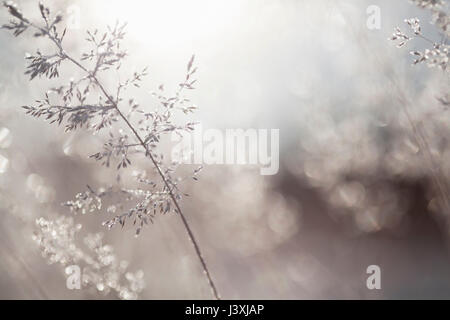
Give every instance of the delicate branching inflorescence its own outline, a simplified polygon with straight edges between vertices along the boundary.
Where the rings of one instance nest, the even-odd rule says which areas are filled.
[[[436,67],[442,70],[447,77],[450,70],[449,66],[450,48],[448,41],[450,34],[450,16],[448,4],[442,0],[412,0],[412,2],[420,8],[431,10],[432,18],[431,23],[435,25],[436,29],[440,36],[440,39],[436,41],[431,39],[423,34],[419,19],[417,18],[405,19],[413,34],[409,35],[401,31],[397,26],[393,35],[389,40],[398,41],[397,47],[402,47],[408,42],[416,38],[421,39],[432,45],[432,47],[423,51],[416,50],[409,53],[415,57],[413,64],[415,65],[423,63],[431,67]],[[420,147],[424,152],[427,162],[430,167],[434,184],[440,194],[438,196],[441,209],[447,216],[450,215],[450,207],[449,188],[443,171],[440,164],[436,159],[436,151],[432,152],[427,138],[427,134],[422,130],[423,122],[419,126],[414,120],[405,104],[404,110],[413,130],[415,139]],[[447,112],[449,99],[448,92],[448,82],[449,78],[442,84],[447,85],[445,96],[438,98],[439,103],[443,106],[442,110]],[[445,146],[445,141],[440,147]],[[402,98],[403,102],[406,99]]]
[[[142,270],[135,273],[128,272],[128,263],[125,261],[119,261],[114,252],[112,246],[103,244],[102,238],[102,234],[90,234],[84,238],[84,243],[88,250],[83,250],[77,243],[77,236],[81,228],[81,224],[75,224],[73,218],[61,216],[55,220],[48,220],[41,218],[36,221],[37,229],[33,238],[38,244],[42,254],[48,260],[50,264],[60,264],[64,267],[75,265],[79,267],[81,272],[80,277],[80,284],[85,288],[93,287],[100,293],[105,294],[114,293],[121,299],[137,299],[144,287],[143,274]]]
[[[436,42],[423,35],[419,19],[415,18],[406,19],[405,21],[408,25],[412,33],[409,35],[401,30],[399,27],[396,27],[390,40],[397,41],[397,47],[401,47],[415,38],[420,38],[430,43],[433,47],[422,51],[415,50],[410,53],[415,57],[413,64],[425,63],[430,67],[438,67],[445,71],[449,70],[450,45],[447,43],[450,32],[450,16],[446,10],[448,9],[445,3],[439,0],[414,0],[413,2],[420,7],[430,9],[433,16],[433,22],[439,30],[442,39]]]
[[[133,165],[133,157],[149,158],[154,172],[146,172],[139,176],[138,180],[142,185],[142,189],[128,190],[113,187],[96,191],[89,187],[87,191],[77,195],[75,200],[65,203],[72,211],[84,213],[100,210],[103,197],[114,195],[120,197],[125,195],[128,202],[133,202],[133,206],[127,208],[123,203],[110,206],[108,212],[115,212],[117,208],[125,210],[103,224],[110,228],[116,225],[124,226],[127,220],[131,219],[136,228],[136,234],[140,233],[143,226],[154,220],[156,214],[174,212],[179,214],[194,247],[215,297],[219,297],[197,243],[178,202],[186,195],[180,188],[180,184],[184,179],[177,177],[178,162],[165,163],[163,154],[159,152],[162,136],[174,133],[180,134],[193,131],[195,126],[194,122],[177,123],[175,119],[178,113],[187,115],[195,111],[196,107],[183,95],[184,91],[194,89],[196,68],[194,66],[194,56],[189,60],[185,77],[174,94],[167,95],[162,84],[152,96],[157,99],[157,106],[153,108],[143,107],[132,97],[125,97],[125,91],[131,87],[139,88],[143,79],[147,74],[147,68],[135,73],[125,81],[117,83],[113,91],[100,80],[100,75],[110,71],[118,72],[127,53],[120,45],[124,37],[126,24],[117,23],[105,32],[96,30],[87,32],[87,41],[91,48],[77,59],[64,50],[63,42],[66,30],[61,30],[60,23],[64,18],[60,15],[52,15],[49,9],[42,4],[38,4],[44,23],[37,24],[25,18],[14,3],[5,1],[4,5],[14,19],[3,27],[17,36],[29,29],[33,29],[35,37],[45,37],[53,43],[56,50],[50,54],[37,53],[26,57],[29,63],[26,72],[32,80],[38,77],[54,78],[59,76],[59,67],[66,62],[71,64],[82,72],[82,76],[56,88],[50,88],[43,98],[34,105],[23,107],[29,115],[60,125],[65,124],[66,132],[84,128],[96,134],[105,136],[107,140],[102,149],[90,157],[106,167],[113,165],[118,171]],[[196,179],[199,168],[190,177]]]
[[[444,36],[448,36],[450,32],[450,17],[448,13],[448,4],[443,0],[411,0],[415,5],[421,8],[430,10],[432,14],[432,23],[439,29],[440,29]]]

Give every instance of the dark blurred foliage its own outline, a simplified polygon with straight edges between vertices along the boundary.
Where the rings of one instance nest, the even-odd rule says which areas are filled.
[[[280,172],[274,176],[260,176],[257,168],[241,166],[207,166],[196,182],[189,182],[183,187],[192,195],[181,203],[199,241],[222,296],[229,299],[251,298],[450,298],[449,221],[444,199],[450,178],[450,165],[448,95],[449,73],[422,63],[412,66],[414,59],[408,51],[424,52],[431,47],[427,40],[415,39],[399,49],[388,39],[397,25],[404,32],[410,30],[404,19],[418,17],[421,22],[421,32],[429,38],[441,41],[440,27],[443,17],[408,1],[323,1],[231,1],[217,6],[197,0],[188,5],[176,1],[135,3],[116,1],[53,1],[48,5],[79,18],[79,28],[68,29],[65,40],[69,48],[80,55],[84,50],[84,30],[114,23],[116,17],[128,21],[129,33],[124,45],[132,55],[123,67],[132,71],[148,64],[150,77],[142,86],[150,91],[164,82],[166,90],[175,89],[185,70],[185,59],[195,52],[199,66],[197,89],[192,99],[201,108],[196,117],[207,128],[280,128]],[[75,216],[61,205],[86,189],[87,184],[96,188],[110,183],[116,176],[110,169],[99,168],[90,157],[102,143],[101,138],[82,131],[69,133],[26,116],[19,106],[38,100],[51,82],[30,82],[24,73],[24,54],[38,47],[43,51],[50,47],[42,39],[14,38],[3,31],[0,35],[1,53],[0,103],[0,211],[3,218],[0,228],[0,298],[115,298],[115,294],[103,295],[97,289],[68,291],[62,267],[47,264],[33,239],[37,218],[57,219],[63,216],[83,225],[77,242],[84,251],[89,250],[81,241],[88,233],[104,232],[104,241],[112,246],[119,260],[129,260],[131,271],[143,270],[146,286],[139,298],[148,299],[175,298],[211,298],[210,291],[181,222],[176,215],[162,216],[136,238],[134,227],[107,231],[101,224],[114,215],[106,210]],[[382,290],[369,291],[366,287],[366,267],[373,264],[380,265],[382,272]],[[381,30],[366,29],[366,8],[373,3],[381,8]],[[139,160],[133,168],[124,171],[121,177],[123,183],[131,182],[139,171],[150,169],[147,162]],[[35,14],[36,1],[19,1],[24,12]],[[78,76],[78,72],[69,68],[59,71],[63,80]],[[151,101],[152,95],[136,91],[136,100]],[[7,21],[7,12],[1,12],[0,21]],[[173,13],[172,4],[181,9]]]

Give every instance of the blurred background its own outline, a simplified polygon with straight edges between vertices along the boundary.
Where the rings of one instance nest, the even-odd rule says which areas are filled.
[[[190,97],[200,109],[194,116],[204,129],[249,128],[280,129],[280,172],[273,176],[260,176],[258,168],[243,166],[205,166],[198,182],[188,182],[184,187],[191,195],[182,205],[222,297],[228,299],[335,299],[450,298],[449,212],[438,205],[440,194],[433,184],[434,175],[447,185],[450,179],[449,108],[437,100],[449,93],[449,73],[422,65],[413,66],[409,51],[427,47],[426,41],[413,41],[400,50],[388,39],[397,25],[408,31],[404,18],[419,17],[424,34],[440,39],[429,12],[407,1],[356,0],[140,1],[103,0],[49,1],[45,5],[65,14],[67,26],[66,49],[78,56],[85,48],[85,30],[105,27],[117,20],[129,22],[124,46],[130,52],[124,69],[131,72],[149,65],[149,74],[138,97],[142,104],[160,84],[173,91],[184,76],[187,62],[194,52],[198,69],[198,82]],[[0,299],[93,299],[116,298],[93,289],[67,290],[64,269],[44,258],[33,238],[37,218],[67,216],[83,226],[79,236],[103,231],[107,243],[114,247],[118,258],[129,261],[131,271],[143,270],[146,285],[139,299],[211,299],[211,293],[179,217],[172,215],[160,216],[136,238],[133,227],[106,229],[101,223],[112,216],[106,210],[75,216],[60,204],[72,199],[88,185],[98,187],[114,182],[115,172],[100,167],[89,157],[96,149],[100,139],[83,130],[65,134],[64,129],[26,116],[20,106],[33,103],[60,80],[37,79],[31,82],[24,73],[26,52],[52,50],[49,42],[26,35],[15,39],[5,30],[0,35]],[[381,269],[381,290],[367,290],[368,265],[378,265]],[[371,4],[381,8],[381,29],[370,30],[366,24],[370,15],[365,11]],[[434,162],[430,164],[411,127],[411,117],[425,137]],[[37,0],[16,1],[28,17],[38,17]],[[78,71],[68,68],[63,70],[66,78],[79,75]],[[9,20],[7,10],[0,12],[1,25]]]

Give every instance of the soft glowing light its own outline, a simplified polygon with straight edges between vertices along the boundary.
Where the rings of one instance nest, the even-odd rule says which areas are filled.
[[[146,1],[103,0],[101,1],[96,1],[97,11],[104,12],[108,14],[103,16],[107,23],[114,23],[117,18],[120,21],[128,22],[129,35],[144,42],[154,43],[157,42],[163,45],[171,44],[178,47],[184,45],[188,45],[192,42],[210,36],[227,27],[233,25],[233,20],[240,11],[238,7],[242,4],[237,0],[221,1],[196,0],[188,1],[180,0]]]

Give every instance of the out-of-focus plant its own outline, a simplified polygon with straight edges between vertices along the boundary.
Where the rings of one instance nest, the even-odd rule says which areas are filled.
[[[38,228],[33,237],[38,244],[43,256],[46,257],[50,264],[60,264],[68,270],[67,267],[74,265],[80,267],[81,272],[79,282],[85,288],[93,287],[100,293],[105,295],[114,292],[119,298],[124,300],[137,299],[144,287],[143,274],[142,270],[135,273],[127,272],[128,264],[126,261],[119,261],[112,246],[103,244],[101,233],[87,235],[84,239],[84,243],[89,251],[83,250],[77,243],[77,235],[81,228],[81,224],[75,224],[73,218],[61,216],[54,220],[49,220],[41,218],[35,222]]]
[[[182,197],[188,195],[180,189],[180,184],[183,179],[177,176],[178,162],[165,163],[160,140],[168,134],[194,131],[195,122],[176,123],[177,114],[190,114],[196,109],[182,93],[186,90],[192,90],[196,81],[194,77],[196,70],[193,55],[187,66],[186,76],[175,93],[171,95],[164,94],[164,86],[160,86],[157,93],[153,94],[159,104],[151,111],[147,111],[132,97],[125,97],[125,91],[131,87],[140,87],[142,79],[147,75],[147,68],[135,73],[127,80],[117,83],[114,90],[110,90],[100,77],[111,72],[118,72],[127,53],[121,46],[121,42],[124,38],[126,24],[117,24],[104,32],[88,31],[86,39],[92,48],[78,59],[64,49],[64,40],[66,29],[61,30],[60,23],[63,19],[61,14],[52,15],[49,8],[39,2],[39,9],[43,22],[39,24],[27,19],[12,1],[3,3],[8,10],[13,19],[10,23],[2,26],[17,36],[28,30],[32,30],[36,38],[46,38],[52,42],[56,49],[53,53],[45,54],[39,51],[26,56],[28,63],[26,74],[30,76],[30,80],[42,77],[50,79],[59,77],[60,65],[68,62],[85,74],[78,79],[73,79],[67,84],[52,88],[34,105],[24,106],[26,113],[37,118],[43,118],[51,123],[65,124],[66,132],[84,128],[107,139],[102,150],[90,156],[107,168],[113,165],[119,171],[132,166],[132,160],[139,157],[150,159],[155,174],[142,173],[136,176],[142,188],[126,189],[118,185],[94,191],[90,186],[87,191],[77,195],[75,200],[64,203],[75,213],[84,213],[102,209],[103,197],[115,195],[124,196],[123,202],[108,207],[108,212],[115,212],[118,208],[123,210],[113,218],[103,223],[109,228],[118,225],[122,227],[129,221],[135,226],[137,236],[144,226],[152,223],[157,214],[165,214],[172,212],[179,214],[201,264],[215,298],[219,300],[219,295],[200,250],[200,247],[179,204]],[[201,168],[197,168],[190,176],[195,179]]]
[[[342,223],[349,223],[355,232],[369,233],[382,231],[393,232],[401,231],[406,225],[407,213],[426,210],[437,217],[443,230],[448,236],[450,229],[449,182],[450,128],[448,124],[449,87],[448,68],[448,16],[446,4],[441,1],[420,1],[420,7],[432,9],[432,24],[436,32],[420,27],[416,19],[406,20],[412,31],[412,35],[402,32],[400,28],[395,29],[393,39],[403,47],[417,39],[417,51],[423,50],[423,44],[428,45],[431,40],[423,40],[418,34],[430,39],[439,38],[436,42],[436,56],[427,56],[426,60],[415,63],[416,68],[430,66],[432,86],[411,93],[403,84],[420,81],[410,78],[404,79],[398,78],[392,63],[399,65],[398,61],[392,61],[378,51],[380,44],[368,43],[368,38],[354,31],[354,40],[359,43],[365,55],[370,56],[367,69],[374,72],[373,76],[379,76],[383,83],[375,90],[360,91],[362,99],[356,99],[348,108],[358,107],[351,116],[341,116],[341,108],[336,108],[337,102],[331,100],[329,108],[312,100],[313,107],[302,115],[303,132],[300,147],[304,161],[300,163],[294,158],[288,162],[291,172],[308,181],[309,185],[315,188],[329,205],[332,218]],[[349,16],[347,20],[350,32],[354,30]],[[360,114],[360,107],[366,104],[367,108]],[[418,190],[422,193],[420,198],[415,195]],[[341,10],[343,17],[347,16],[345,10]],[[378,70],[390,70],[384,74]],[[438,99],[429,98],[430,94]],[[442,87],[445,93],[441,94]]]
[[[444,107],[444,113],[448,108],[448,83],[450,48],[448,41],[450,34],[450,16],[447,3],[441,0],[413,0],[412,2],[421,8],[429,9],[432,14],[432,22],[435,26],[440,36],[440,40],[434,40],[424,34],[418,18],[411,18],[405,20],[411,30],[412,34],[408,34],[404,32],[397,26],[390,40],[398,42],[396,47],[402,47],[410,41],[414,39],[422,39],[433,46],[424,50],[425,51],[415,50],[410,52],[415,58],[413,65],[424,63],[430,67],[439,67],[447,76],[445,85],[447,91],[446,96],[437,99]],[[423,150],[426,160],[430,167],[432,172],[433,181],[439,194],[439,199],[440,207],[446,215],[450,215],[450,206],[449,193],[445,173],[442,172],[440,162],[435,159],[435,156],[431,150],[428,140],[420,125],[409,115],[409,111],[405,106],[405,112],[413,129],[415,138],[421,150]]]

